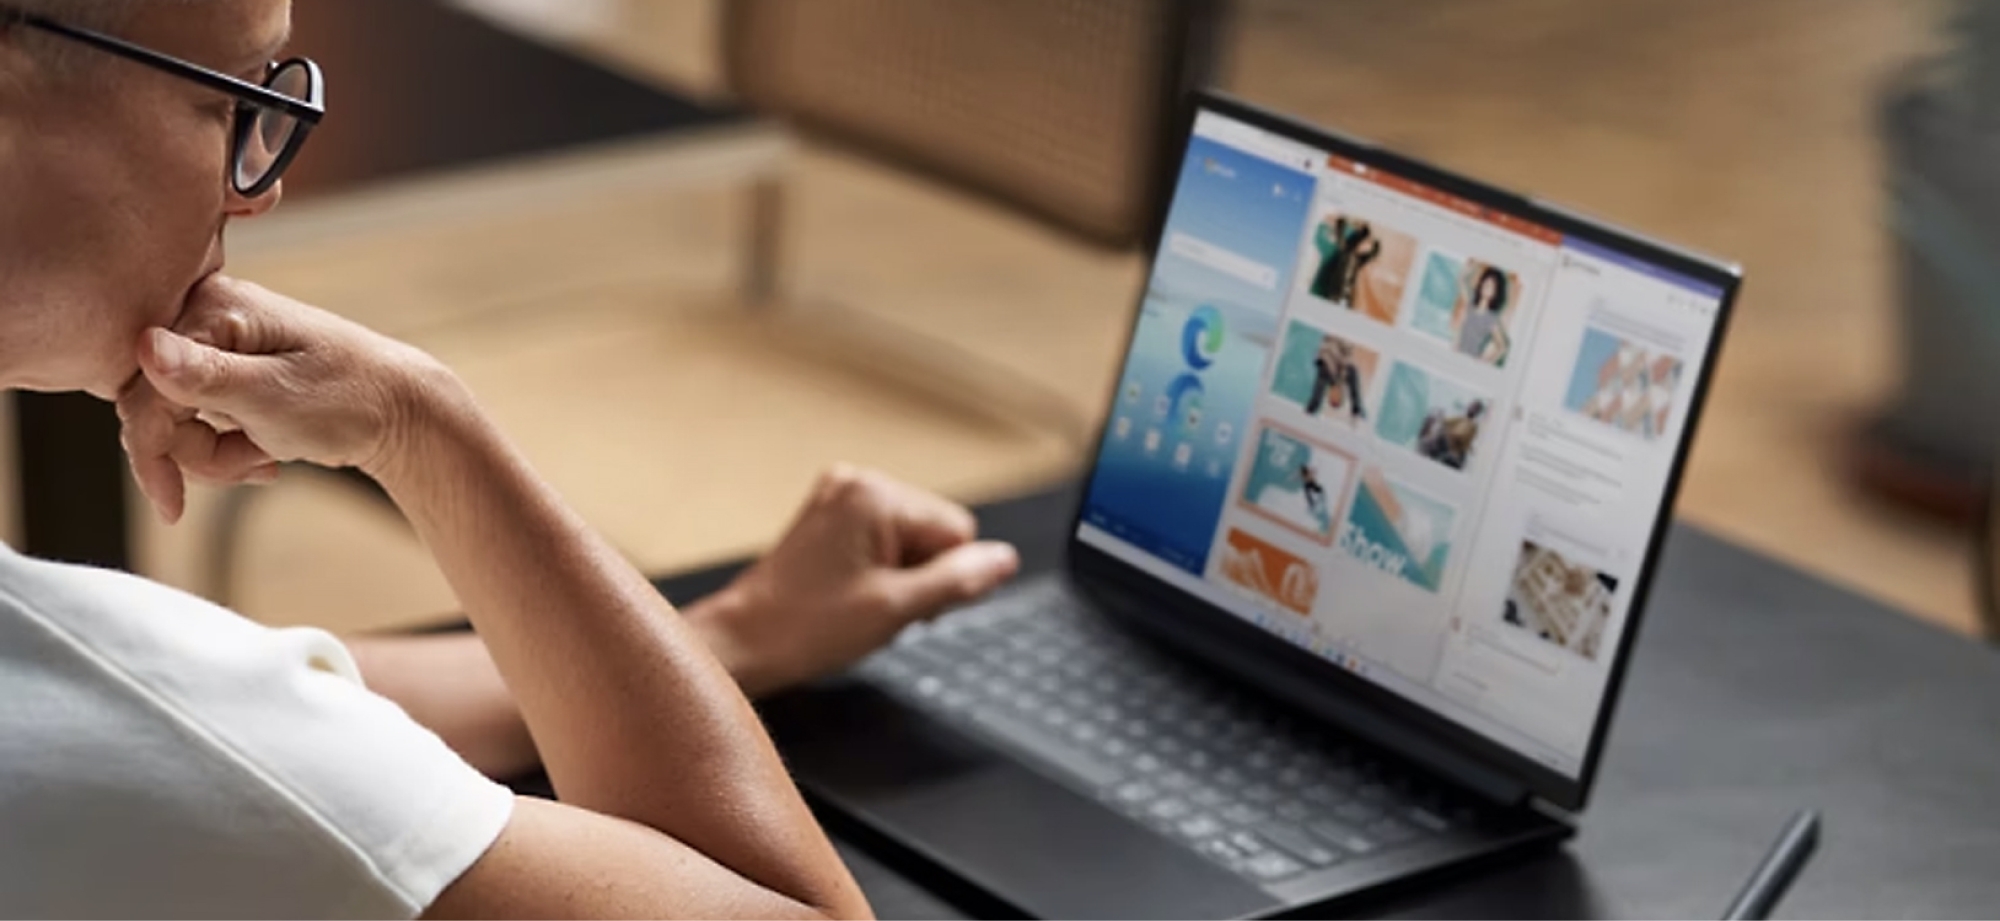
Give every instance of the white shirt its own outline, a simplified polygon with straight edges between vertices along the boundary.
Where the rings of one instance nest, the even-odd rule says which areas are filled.
[[[414,917],[488,848],[511,816],[510,791],[482,776],[393,703],[364,689],[347,649],[320,629],[267,629],[190,595],[125,574],[32,560],[0,546],[0,916]]]

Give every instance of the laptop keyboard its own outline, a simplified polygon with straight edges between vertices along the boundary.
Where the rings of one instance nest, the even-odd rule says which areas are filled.
[[[895,644],[863,663],[860,671],[908,702],[959,725],[971,724],[1072,786],[1242,876],[1266,884],[1404,846],[1473,820],[1471,811],[1415,775],[1202,671],[1080,609],[1072,598],[1054,588],[1021,592],[903,633]]]

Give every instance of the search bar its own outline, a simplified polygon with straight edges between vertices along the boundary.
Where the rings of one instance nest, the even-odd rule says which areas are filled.
[[[1241,254],[1178,231],[1169,237],[1168,250],[1173,254],[1239,279],[1264,289],[1276,289],[1278,271],[1274,267],[1256,261]]]

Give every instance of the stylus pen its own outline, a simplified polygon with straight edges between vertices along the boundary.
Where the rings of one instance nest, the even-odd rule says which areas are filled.
[[[1815,810],[1807,809],[1795,814],[1724,914],[1725,921],[1741,919],[1765,919],[1769,916],[1814,851],[1819,837],[1819,816]]]

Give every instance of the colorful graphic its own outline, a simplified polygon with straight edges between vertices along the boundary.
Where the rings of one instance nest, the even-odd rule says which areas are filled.
[[[1455,352],[1498,367],[1504,366],[1513,345],[1510,332],[1526,296],[1517,274],[1478,260],[1469,260],[1435,250],[1427,256],[1421,282],[1410,313],[1409,327],[1449,346]]]
[[[1589,566],[1581,565],[1533,541],[1524,540],[1501,618],[1506,623],[1590,661],[1597,661],[1618,584],[1617,579]]]
[[[1383,323],[1393,325],[1415,255],[1414,238],[1376,222],[1335,212],[1326,214],[1312,230],[1312,243],[1317,255],[1307,287],[1313,295]]]
[[[1318,576],[1312,567],[1300,558],[1244,531],[1231,528],[1225,539],[1225,546],[1218,568],[1225,579],[1299,615],[1309,616],[1318,588]]]
[[[1410,449],[1449,468],[1462,471],[1472,457],[1491,410],[1487,401],[1462,385],[1400,360],[1391,370],[1384,391],[1376,432],[1384,441]]]
[[[1378,468],[1370,468],[1363,474],[1347,519],[1340,532],[1339,548],[1363,564],[1432,592],[1439,590],[1449,558],[1455,511],[1444,503],[1388,479]]]
[[[1204,572],[1249,419],[1278,330],[1277,318],[1292,277],[1315,181],[1303,172],[1197,136],[1184,159],[1163,239],[1180,243],[1160,247],[1120,379],[1121,402],[1092,474],[1082,519],[1168,563],[1198,574]]]
[[[1566,409],[1651,442],[1666,433],[1683,370],[1681,360],[1666,352],[1646,349],[1595,327],[1588,327],[1585,331],[1564,403]]]
[[[1248,509],[1325,545],[1332,542],[1338,504],[1347,491],[1356,464],[1352,456],[1331,447],[1318,444],[1274,426],[1267,426],[1260,432],[1252,465],[1246,476],[1242,500]]]
[[[1454,337],[1453,313],[1460,294],[1460,278],[1466,262],[1460,257],[1433,249],[1425,258],[1417,294],[1413,302],[1409,318],[1409,328],[1444,342],[1451,342]]]
[[[1459,294],[1452,313],[1452,348],[1459,353],[1497,367],[1503,367],[1511,352],[1512,340],[1509,331],[1527,298],[1518,274],[1475,260],[1466,263],[1460,279]]]
[[[1292,320],[1287,328],[1269,390],[1273,395],[1297,404],[1308,415],[1354,424],[1368,420],[1369,392],[1379,360],[1378,352],[1324,332],[1301,321]]]

